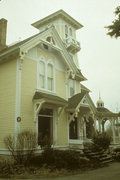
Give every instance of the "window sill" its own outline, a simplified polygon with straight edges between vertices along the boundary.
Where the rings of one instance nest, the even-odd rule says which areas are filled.
[[[44,93],[56,95],[56,92],[54,91],[50,91],[46,89],[36,89],[37,92],[43,92]]]

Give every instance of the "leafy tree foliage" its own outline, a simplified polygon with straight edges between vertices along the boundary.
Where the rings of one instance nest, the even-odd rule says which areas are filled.
[[[115,11],[116,19],[111,23],[113,24],[106,27],[107,29],[108,27],[108,33],[106,33],[112,37],[116,37],[114,38],[120,37],[120,6],[118,6]]]
[[[94,144],[94,147],[97,151],[97,149],[100,150],[98,149],[107,150],[108,149],[112,139],[111,138],[109,135],[108,136],[106,132],[100,133],[101,132],[96,132],[96,133],[93,138],[92,140]]]

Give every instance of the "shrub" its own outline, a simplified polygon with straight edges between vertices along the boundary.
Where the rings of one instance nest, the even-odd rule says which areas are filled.
[[[69,169],[76,169],[88,166],[88,159],[84,157],[79,153],[81,152],[77,152],[72,150],[54,150],[51,148],[46,148],[41,155],[40,155],[36,157],[32,157],[34,158],[30,161],[32,161],[33,165],[42,166],[40,165],[46,164],[47,167],[51,167],[55,169],[64,169],[62,168]]]
[[[94,136],[92,140],[93,142],[93,146],[94,148],[99,150],[100,149],[107,150],[109,147],[111,141],[111,137],[104,132],[103,133],[97,132]]]
[[[41,149],[50,148],[51,148],[51,144],[52,144],[51,140],[48,136],[44,136],[43,138],[42,134],[39,133],[38,136],[38,144],[40,145]]]
[[[7,177],[11,174],[15,173],[14,172],[13,164],[7,161],[0,161],[0,176]]]
[[[11,153],[12,156],[15,161],[15,163],[19,164],[23,164],[27,165],[29,162],[34,153],[37,143],[37,137],[36,133],[35,133],[30,130],[25,130],[21,132],[17,135],[17,137],[10,135],[6,137],[5,136],[4,142],[6,146]]]
[[[111,153],[113,158],[115,161],[119,161],[120,163],[120,148],[116,148],[114,149],[113,149],[112,153]]]

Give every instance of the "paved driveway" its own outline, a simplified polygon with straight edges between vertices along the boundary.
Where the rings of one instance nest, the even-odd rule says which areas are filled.
[[[120,163],[113,163],[111,164],[107,167],[100,168],[95,170],[88,171],[78,175],[69,176],[63,177],[53,178],[49,178],[35,179],[38,180],[120,180]]]
[[[95,170],[91,170],[77,175],[68,176],[64,177],[50,178],[46,178],[28,179],[31,180],[120,180],[120,163],[113,163],[111,164],[107,167],[100,168]],[[0,179],[1,180],[5,180],[5,179]],[[20,179],[18,180],[22,180],[24,179]],[[6,180],[9,180],[7,178]]]

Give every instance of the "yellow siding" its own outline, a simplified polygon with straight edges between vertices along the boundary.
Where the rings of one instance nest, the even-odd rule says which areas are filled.
[[[37,68],[36,61],[34,61],[29,59],[25,59],[24,62],[22,71],[21,84],[21,119],[22,117],[21,126],[21,130],[26,129],[31,129],[35,130],[35,123],[33,122],[34,118],[34,109],[32,100],[35,92],[36,91],[37,83]]]
[[[80,82],[78,81],[76,81],[76,94],[81,92]]]
[[[22,70],[21,89],[21,115],[22,119],[21,124],[21,130],[26,129],[31,129],[36,130],[36,124],[34,121],[34,109],[32,99],[37,87],[37,62],[29,59],[25,59],[24,62]],[[67,117],[66,113],[62,113],[58,123],[57,132],[58,141],[57,144],[60,145],[66,145],[68,140],[67,123]],[[61,97],[64,98],[66,98],[66,94],[65,79],[65,73],[61,71],[56,70],[56,74],[55,72],[56,78],[56,83],[55,81],[56,87],[56,94]],[[48,58],[46,55],[45,59],[47,60]],[[62,131],[62,135],[61,137],[61,133]]]
[[[61,97],[65,99],[66,99],[66,88],[65,81],[66,77],[65,79],[65,73],[61,71],[56,70],[56,94]]]
[[[16,87],[16,60],[12,60],[12,61],[7,62],[3,64],[0,64],[0,149],[4,147],[4,145],[3,141],[4,137],[8,134],[10,134],[14,132],[15,124],[15,105]]]
[[[57,145],[59,146],[60,145],[64,146],[68,145],[68,127],[66,126],[68,126],[67,122],[68,124],[67,115],[65,112],[63,112],[60,117],[59,121],[58,122],[58,128],[57,133],[58,131],[57,137],[58,135],[58,140]]]

